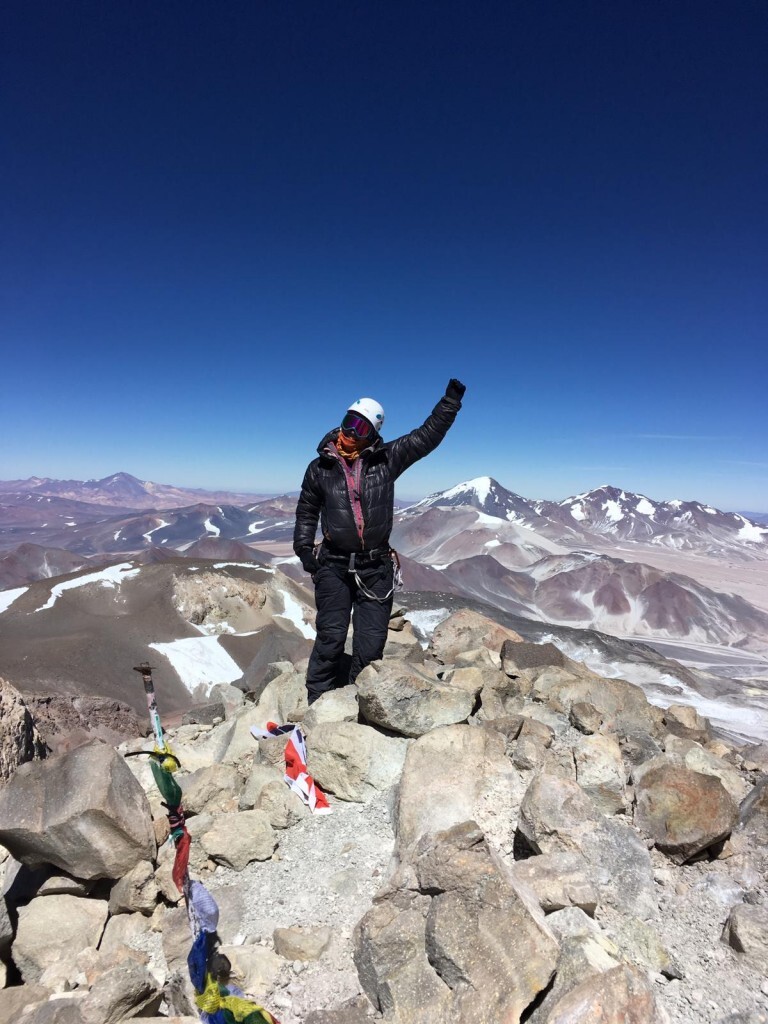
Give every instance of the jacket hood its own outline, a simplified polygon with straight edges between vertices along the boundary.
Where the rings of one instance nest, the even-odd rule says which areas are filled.
[[[337,427],[327,433],[322,439],[317,448],[318,455],[327,455],[326,449],[329,443],[335,443],[341,429]],[[361,454],[361,456],[379,449],[384,444],[381,437],[378,433],[372,444],[367,447]]]

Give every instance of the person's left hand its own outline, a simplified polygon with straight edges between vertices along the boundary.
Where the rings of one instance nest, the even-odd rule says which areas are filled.
[[[455,378],[452,378],[449,382],[446,388],[445,396],[461,402],[466,391],[466,387],[462,382]]]

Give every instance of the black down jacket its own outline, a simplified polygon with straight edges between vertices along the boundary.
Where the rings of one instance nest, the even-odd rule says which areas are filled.
[[[379,437],[361,456],[361,500],[364,522],[362,542],[358,535],[344,471],[333,444],[339,432],[338,428],[329,432],[318,445],[319,456],[310,463],[305,474],[297,507],[293,546],[297,556],[314,546],[319,518],[324,541],[334,550],[346,553],[377,549],[388,546],[393,520],[395,480],[414,463],[434,450],[442,441],[461,407],[461,401],[444,395],[423,424],[408,434],[386,443]]]

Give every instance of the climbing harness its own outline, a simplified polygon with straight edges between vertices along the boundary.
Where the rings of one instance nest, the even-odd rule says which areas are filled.
[[[393,585],[385,596],[381,597],[372,592],[365,584],[361,578],[355,564],[356,555],[353,552],[350,556],[348,572],[351,574],[359,590],[367,600],[371,600],[380,603],[386,603],[395,592],[401,590],[403,586],[402,574],[400,561],[397,552],[391,549],[389,555],[393,564]]]
[[[279,1024],[278,1020],[268,1011],[247,997],[243,991],[229,981],[232,967],[228,958],[217,950],[221,940],[217,933],[219,909],[213,896],[201,882],[190,878],[188,870],[191,838],[185,824],[181,788],[173,775],[181,766],[181,762],[171,750],[164,735],[156,700],[151,666],[145,662],[134,669],[142,675],[155,743],[155,750],[134,752],[149,755],[152,774],[162,796],[176,853],[172,873],[173,881],[184,897],[193,940],[187,960],[189,973],[196,995],[195,1001],[204,1024]]]

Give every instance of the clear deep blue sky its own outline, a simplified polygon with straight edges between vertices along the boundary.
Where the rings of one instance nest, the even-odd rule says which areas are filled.
[[[386,437],[418,425],[455,374],[468,384],[465,408],[441,449],[402,478],[400,494],[412,497],[483,473],[530,497],[562,497],[608,481],[658,497],[700,498],[727,508],[768,509],[768,8],[761,2],[425,2],[94,0],[17,0],[4,8],[0,60],[2,134],[0,268],[3,445],[0,476],[101,476],[121,469],[162,482],[260,491],[296,489],[317,442],[358,395],[374,395],[387,409]]]

